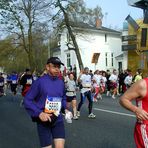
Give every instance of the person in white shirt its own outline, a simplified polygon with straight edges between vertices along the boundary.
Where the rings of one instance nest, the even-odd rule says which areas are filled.
[[[99,74],[99,70],[97,70],[94,72],[93,81],[93,86],[95,90],[94,96],[93,97],[93,101],[97,102],[98,100],[97,99],[99,96],[99,91],[100,83],[101,75]]]
[[[115,95],[117,94],[117,83],[118,79],[117,72],[114,68],[113,72],[109,78],[112,92],[112,98],[115,99]]]
[[[100,99],[102,99],[102,94],[105,92],[107,79],[106,78],[106,73],[104,72],[102,72],[102,75],[100,81]]]
[[[89,74],[89,69],[90,68],[86,67],[84,68],[84,72],[80,74],[80,76],[78,78],[78,82],[81,83],[81,99],[78,105],[78,110],[77,108],[78,112],[77,110],[77,116],[80,116],[80,111],[81,107],[84,102],[86,98],[86,96],[89,102],[88,109],[89,109],[89,113],[88,118],[93,118],[97,117],[92,113],[93,102],[92,95],[91,89],[92,91],[92,80],[90,75]]]
[[[76,88],[77,90],[76,86],[76,82],[74,81],[74,77],[73,73],[70,73],[66,79],[67,79],[66,84],[65,82],[66,89],[66,93],[67,107],[69,109],[71,104],[72,104],[73,112],[73,119],[76,120],[78,119],[77,112],[76,103],[77,105],[76,96]]]

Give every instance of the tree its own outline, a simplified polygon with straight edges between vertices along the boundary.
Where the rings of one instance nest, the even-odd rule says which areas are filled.
[[[23,49],[17,48],[16,49],[13,43],[13,38],[14,37],[10,36],[3,40],[0,40],[0,67],[4,67],[5,72],[11,73],[12,71],[16,71],[20,72],[21,71],[25,71],[23,70],[30,65],[26,64],[29,62],[27,61],[26,60],[27,55],[26,53],[21,50]]]
[[[70,20],[74,22],[81,22],[89,24],[93,26],[97,25],[96,24],[96,19],[102,19],[103,17],[102,11],[101,7],[97,6],[94,8],[87,8],[84,1],[82,0],[79,1],[75,0],[76,1],[69,2],[69,4],[67,8],[66,7]]]
[[[84,67],[81,56],[79,48],[77,43],[76,38],[73,32],[72,27],[70,23],[70,21],[77,22],[82,22],[82,21],[86,23],[92,22],[96,24],[96,21],[93,21],[92,18],[98,18],[102,19],[103,15],[102,14],[101,9],[98,5],[94,10],[90,9],[86,9],[85,5],[83,0],[67,0],[67,6],[66,4],[62,5],[62,1],[65,1],[63,0],[57,0],[55,6],[59,8],[61,10],[59,11],[58,12],[59,15],[60,11],[62,12],[64,16],[63,19],[66,26],[71,39],[73,43],[74,48],[72,49],[75,51],[78,61],[80,70],[81,69]],[[86,21],[87,20],[89,21]]]
[[[70,21],[67,13],[65,9],[62,5],[60,1],[61,0],[58,0],[57,3],[57,5],[63,13],[64,15],[64,20],[67,28],[70,36],[73,42],[73,44],[75,48],[74,50],[76,54],[78,61],[80,70],[81,69],[84,67],[83,64],[80,53],[78,45],[76,41],[76,39],[74,35],[70,25]]]
[[[15,36],[8,36],[8,37],[2,40],[0,40],[0,67],[4,67],[5,72],[7,72],[9,73],[13,71],[21,72],[25,69],[29,67],[29,61],[28,63],[27,53],[21,48],[23,48],[22,46],[18,47],[15,46],[14,41]],[[33,53],[36,58],[35,57],[36,69],[34,69],[38,72],[42,72],[43,70],[43,68],[47,59],[47,45],[44,43],[43,42],[44,38],[42,37],[44,36],[43,32],[38,32],[38,34],[33,33],[33,48],[35,49]]]
[[[39,23],[37,24],[36,24],[34,29],[33,30],[33,54],[35,57],[36,71],[43,71],[43,68],[48,57],[48,42],[49,36],[48,31],[49,33],[48,29],[48,25],[45,23]]]
[[[61,28],[61,22],[64,20],[70,36],[73,42],[75,52],[79,63],[80,69],[83,68],[83,64],[80,53],[79,52],[79,48],[76,41],[75,35],[70,24],[70,21],[78,21],[83,20],[84,22],[88,20],[90,20],[90,22],[93,22],[92,18],[94,17],[91,17],[99,14],[100,18],[101,16],[101,10],[99,6],[96,10],[86,8],[83,0],[28,0],[0,0],[0,13],[1,27],[3,31],[6,31],[13,35],[14,39],[13,43],[15,43],[14,47],[19,49],[23,51],[21,52],[26,54],[28,58],[29,65],[32,70],[36,69],[40,69],[38,57],[42,53],[40,49],[38,48],[46,48],[43,40],[40,37],[40,43],[38,36],[42,35],[40,34],[41,30],[45,28],[47,25],[45,33],[46,35],[49,29],[49,25],[51,27],[50,21],[52,20],[54,25],[55,21]],[[53,10],[53,4],[57,8],[53,11],[52,12],[52,16],[51,13],[51,9]],[[37,26],[42,26],[39,30],[38,30]],[[64,15],[65,16],[59,14],[61,14],[61,11]],[[57,11],[57,12],[56,16],[54,13]],[[41,64],[44,61],[40,61]],[[42,46],[38,46],[42,44]]]
[[[33,30],[35,26],[35,24],[41,21],[44,22],[46,19],[47,21],[47,16],[49,17],[50,15],[47,10],[50,6],[50,4],[47,0],[47,2],[44,0],[0,0],[0,14],[2,18],[1,20],[1,24],[3,24],[3,30],[15,35],[15,44],[19,47],[23,47],[20,49],[25,50],[25,51],[28,57],[29,64],[31,69],[36,69],[35,59],[33,45]]]

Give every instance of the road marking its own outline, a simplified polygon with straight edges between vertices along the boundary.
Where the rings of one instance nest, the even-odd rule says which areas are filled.
[[[96,110],[109,113],[121,115],[132,117],[137,117],[135,115],[129,114],[118,112],[107,110],[96,108],[93,109]]]

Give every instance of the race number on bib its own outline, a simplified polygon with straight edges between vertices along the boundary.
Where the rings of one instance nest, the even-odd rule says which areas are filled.
[[[27,80],[26,84],[30,84],[31,86],[32,82],[32,79],[27,79]]]
[[[5,84],[2,82],[0,82],[0,86],[3,86]]]
[[[18,82],[16,80],[12,80],[12,84],[16,84]]]
[[[62,98],[58,97],[47,97],[46,99],[44,112],[49,113],[55,113],[59,115],[61,108],[61,102]]]

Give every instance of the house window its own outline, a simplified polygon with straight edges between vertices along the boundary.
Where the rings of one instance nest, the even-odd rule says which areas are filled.
[[[67,68],[69,68],[71,64],[70,53],[67,53]]]
[[[107,42],[107,34],[105,34],[105,42]]]
[[[146,47],[147,37],[147,28],[142,28],[141,37],[141,47]]]
[[[108,64],[107,53],[105,53],[105,58],[106,66],[108,66]]]
[[[111,54],[111,63],[113,68],[114,64],[114,57],[112,56],[114,56],[112,52]]]

